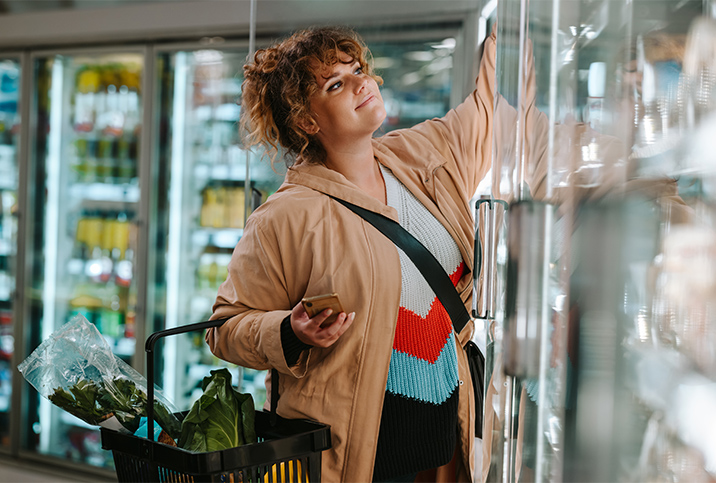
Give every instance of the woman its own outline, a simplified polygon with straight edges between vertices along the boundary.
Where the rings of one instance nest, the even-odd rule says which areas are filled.
[[[378,84],[382,80],[371,71],[367,49],[353,31],[340,28],[316,28],[301,31],[273,47],[257,52],[252,63],[246,64],[242,96],[242,121],[248,128],[248,142],[284,149],[293,162],[280,189],[249,217],[215,304],[212,319],[231,317],[222,327],[208,331],[206,340],[216,356],[237,364],[258,369],[276,368],[280,374],[278,413],[285,418],[309,418],[331,425],[332,449],[323,453],[322,474],[324,481],[413,481],[422,470],[441,481],[470,481],[473,471],[474,401],[463,345],[471,338],[474,327],[471,323],[457,336],[444,309],[411,261],[389,239],[331,197],[340,198],[398,221],[432,251],[452,278],[467,307],[471,306],[474,228],[469,201],[489,167],[494,73],[494,41],[489,40],[475,93],[444,117],[374,138],[386,115]],[[301,298],[336,292],[345,310],[332,324],[321,326],[329,314],[328,310],[310,319],[300,303]]]

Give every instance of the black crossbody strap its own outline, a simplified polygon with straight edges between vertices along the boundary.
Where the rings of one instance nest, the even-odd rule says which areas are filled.
[[[456,334],[460,333],[470,319],[470,316],[447,273],[434,256],[428,249],[398,223],[380,214],[365,209],[344,200],[334,197],[334,199],[353,211],[370,223],[398,246],[412,261],[424,277],[446,310],[453,324]]]

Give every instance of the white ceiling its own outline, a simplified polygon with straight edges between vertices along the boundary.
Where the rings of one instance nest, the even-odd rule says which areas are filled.
[[[157,3],[181,2],[186,0],[0,0],[0,15],[34,12],[42,12],[75,9],[87,9],[113,7],[124,5],[133,5]]]

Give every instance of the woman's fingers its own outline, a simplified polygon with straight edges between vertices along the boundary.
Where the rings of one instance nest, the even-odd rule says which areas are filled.
[[[329,308],[324,310],[312,318],[313,323],[317,323],[320,328],[326,328],[334,323],[340,315],[334,316],[332,309]]]
[[[335,338],[336,340],[345,333],[345,332],[352,324],[355,317],[355,312],[352,312],[349,314],[342,313],[345,316],[340,326],[336,326]]]
[[[314,342],[312,345],[325,348],[334,344],[345,330],[346,324],[352,322],[353,316],[349,317],[344,311],[340,313],[328,324],[323,323],[331,316],[330,309],[326,309],[327,314],[322,313],[311,319],[315,325],[313,327],[314,331],[312,335]]]
[[[331,346],[351,325],[355,317],[355,313],[348,314],[342,312],[334,316],[331,309],[327,309],[318,314],[314,317],[310,318],[300,302],[292,311],[291,320],[291,325],[294,332],[299,339],[305,343],[313,346],[325,348]]]

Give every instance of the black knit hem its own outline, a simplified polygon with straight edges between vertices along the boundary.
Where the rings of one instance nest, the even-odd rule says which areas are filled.
[[[448,399],[441,406],[427,403],[386,392],[381,422],[379,438],[374,468],[374,481],[386,480],[392,477],[408,474],[438,467],[449,463],[453,456],[457,439],[457,422],[458,392],[456,388]]]

